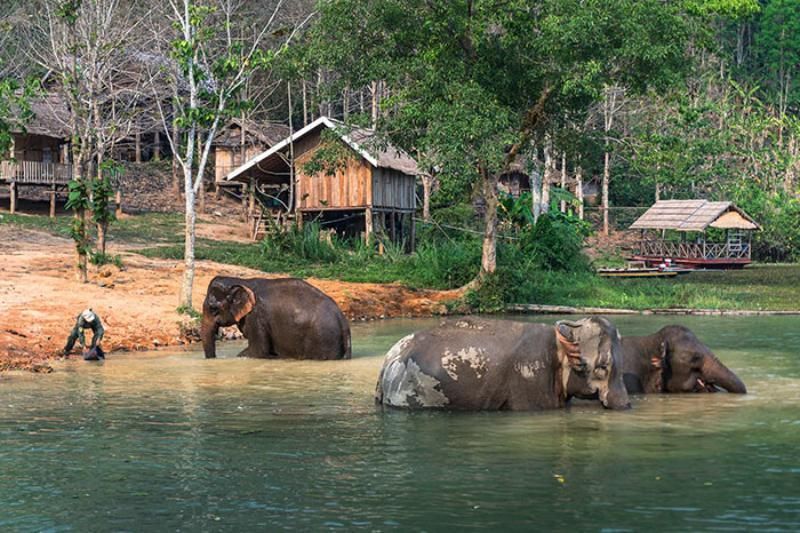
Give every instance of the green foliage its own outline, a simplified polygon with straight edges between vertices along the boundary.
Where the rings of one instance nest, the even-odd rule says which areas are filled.
[[[588,258],[583,253],[583,241],[589,232],[589,226],[583,221],[558,211],[552,211],[540,217],[536,224],[525,228],[520,234],[521,241],[519,247],[522,253],[528,256],[537,270],[550,270],[568,272],[588,271]]]
[[[202,318],[202,314],[200,312],[189,306],[182,305],[175,309],[179,314],[187,316],[194,320],[199,320]]]
[[[120,255],[115,255],[99,252],[92,252],[89,256],[89,262],[94,265],[99,266],[111,264],[121,269],[124,267],[122,259]]]
[[[30,107],[30,98],[37,93],[38,86],[34,79],[24,83],[20,83],[16,78],[0,78],[0,154],[7,154],[13,140],[12,131],[24,131],[26,125],[33,116]]]
[[[102,179],[93,179],[90,184],[92,219],[94,223],[106,226],[116,219],[113,201],[114,194],[114,190],[112,185],[111,176],[118,177],[121,173],[123,169],[122,165],[112,160],[107,160],[102,163]]]
[[[340,259],[339,249],[334,243],[333,236],[330,241],[323,237],[319,223],[309,223],[300,228],[296,226],[292,226],[287,230],[275,232],[265,237],[262,243],[264,255],[289,255],[298,259],[306,261],[332,263]]]
[[[752,213],[758,213],[758,221],[762,229],[753,234],[753,252],[755,256],[763,260],[772,261],[800,261],[800,199],[781,191],[771,192],[750,181],[739,182],[731,192],[731,199],[747,212]]]
[[[302,168],[304,173],[311,176],[322,173],[328,176],[332,176],[345,168],[349,161],[354,158],[354,152],[340,139],[340,132],[335,131],[325,128],[322,132],[319,146],[314,152],[311,158],[303,164]]]

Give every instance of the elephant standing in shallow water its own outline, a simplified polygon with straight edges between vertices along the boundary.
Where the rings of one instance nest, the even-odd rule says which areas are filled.
[[[708,347],[703,344],[687,327],[672,325],[663,328],[654,334],[646,336],[624,336],[622,342],[624,365],[624,382],[629,393],[647,393],[716,392],[719,387],[733,393],[746,394],[746,387],[736,374],[725,366]]]
[[[376,403],[393,407],[416,408],[438,408],[460,410],[538,410],[564,407],[571,397],[599,399],[605,407],[620,409],[631,407],[623,382],[620,338],[615,327],[605,319],[593,317],[576,322],[562,321],[553,326],[541,324],[479,319],[464,319],[446,322],[441,326],[407,336],[396,343],[386,355],[376,388]]]
[[[239,355],[258,358],[337,359],[349,359],[351,355],[351,341],[349,324],[336,303],[324,293],[302,280],[289,278],[281,279],[247,279],[217,276],[210,282],[204,303],[201,333],[206,358],[216,357],[215,347],[216,337],[219,327],[237,324],[249,344]]]

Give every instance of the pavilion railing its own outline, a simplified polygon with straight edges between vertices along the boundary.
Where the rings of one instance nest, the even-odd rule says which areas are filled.
[[[750,243],[701,243],[669,242],[661,240],[642,240],[639,244],[640,255],[648,257],[703,259],[749,259],[751,251]]]
[[[72,164],[55,163],[34,161],[0,161],[0,180],[22,184],[33,184],[37,185],[46,184],[67,184],[72,178]]]

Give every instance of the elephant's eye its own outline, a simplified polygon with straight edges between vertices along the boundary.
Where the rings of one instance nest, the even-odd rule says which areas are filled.
[[[599,378],[604,378],[607,376],[608,372],[608,368],[606,364],[601,364],[596,367],[594,371],[594,375]]]

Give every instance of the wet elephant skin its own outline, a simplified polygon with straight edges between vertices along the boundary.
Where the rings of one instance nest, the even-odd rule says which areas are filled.
[[[250,279],[217,276],[210,282],[204,303],[201,333],[206,358],[216,357],[215,347],[217,331],[221,327],[237,324],[249,344],[238,356],[261,358],[332,359],[349,359],[351,355],[351,341],[349,324],[339,307],[329,296],[302,280],[293,278],[275,279],[254,278]]]
[[[540,410],[564,407],[571,397],[596,398],[607,408],[624,409],[630,406],[622,379],[621,349],[616,328],[605,319],[592,317],[576,322],[561,321],[554,326],[519,322],[470,318],[444,321],[439,327],[409,335],[396,343],[386,355],[376,388],[376,403],[386,406],[411,409],[430,408],[461,410]]]
[[[686,327],[671,324],[649,336],[623,336],[622,341],[624,364],[624,382],[630,394],[651,393],[715,392],[722,389],[732,393],[746,394],[747,390],[740,378],[720,361],[717,356]]]

